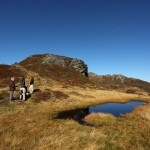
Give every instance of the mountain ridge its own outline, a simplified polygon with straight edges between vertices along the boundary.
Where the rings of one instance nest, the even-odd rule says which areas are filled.
[[[15,76],[17,79],[17,83],[22,75],[29,76],[28,72],[33,72],[37,73],[40,77],[41,78],[48,78],[57,81],[61,84],[64,83],[79,86],[90,84],[92,87],[96,87],[102,89],[112,90],[116,90],[128,93],[132,93],[139,94],[147,92],[145,93],[150,93],[150,83],[139,79],[134,78],[130,78],[120,74],[108,75],[98,75],[94,73],[88,73],[88,69],[86,64],[81,60],[76,59],[52,54],[35,54],[37,55],[32,55],[30,56],[18,63],[13,65],[0,65],[0,78],[1,76],[0,86],[7,86],[8,81],[11,76]],[[87,71],[88,76],[87,77],[84,71]],[[74,67],[70,66],[72,65],[76,66]]]
[[[128,93],[132,92],[130,93],[140,93],[140,91],[142,91],[150,93],[150,83],[142,80],[140,79],[133,78],[127,77],[123,75],[119,74],[109,75],[98,75],[94,73],[91,73],[90,71],[89,75],[89,79],[98,87],[102,87],[106,89],[114,89],[123,91]]]

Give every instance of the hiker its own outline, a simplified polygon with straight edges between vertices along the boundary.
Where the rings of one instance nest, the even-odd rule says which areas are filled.
[[[20,80],[20,83],[21,87],[25,87],[25,77],[23,75]]]
[[[12,101],[13,99],[14,92],[16,88],[15,83],[14,84],[15,78],[13,76],[10,80],[9,84],[10,92],[9,102],[14,102]]]
[[[32,77],[30,77],[30,83],[29,90],[30,94],[32,94],[34,90],[34,78]]]
[[[25,79],[23,75],[20,81],[20,87],[21,85],[20,90],[20,100],[25,100],[26,99],[26,95],[27,87],[25,85]]]

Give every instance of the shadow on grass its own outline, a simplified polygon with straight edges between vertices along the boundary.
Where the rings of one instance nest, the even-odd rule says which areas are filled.
[[[41,91],[40,89],[34,89],[34,93],[38,92],[42,92]]]
[[[82,125],[87,126],[95,126],[92,124],[88,123],[84,121],[84,117],[88,114],[89,110],[88,112],[88,108],[78,108],[80,109],[69,110],[61,112],[59,112],[57,116],[52,119],[62,119],[66,120],[67,119],[71,119],[77,122]]]

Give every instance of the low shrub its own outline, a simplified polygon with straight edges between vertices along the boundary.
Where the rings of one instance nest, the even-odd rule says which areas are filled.
[[[129,89],[125,91],[127,92],[125,93],[134,94],[138,91],[135,89]]]
[[[54,101],[58,99],[65,99],[69,98],[69,96],[60,91],[53,91],[49,89],[45,89],[44,91],[37,90],[35,93],[34,95],[33,93],[33,98],[32,96],[33,101],[38,103],[44,101]]]
[[[53,91],[54,95],[57,99],[65,99],[69,98],[69,96],[60,91]]]
[[[52,96],[51,92],[47,91],[39,91],[34,94],[33,95],[34,102],[36,102],[47,101],[52,98]]]

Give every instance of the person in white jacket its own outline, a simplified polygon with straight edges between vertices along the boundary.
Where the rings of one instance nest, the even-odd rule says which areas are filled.
[[[30,94],[32,94],[34,90],[34,78],[32,77],[30,77],[30,83],[29,90]]]
[[[23,75],[20,81],[20,86],[21,84],[20,91],[20,100],[25,100],[26,98],[26,93],[27,89],[26,91],[25,81],[25,77]]]

